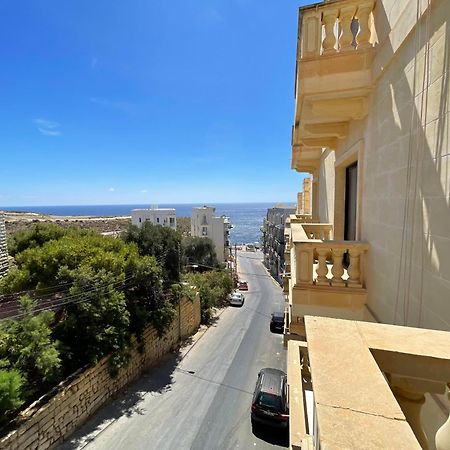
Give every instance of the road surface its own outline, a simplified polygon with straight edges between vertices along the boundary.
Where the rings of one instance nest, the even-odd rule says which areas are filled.
[[[120,450],[151,449],[165,450],[180,449],[206,450],[217,449],[259,449],[288,447],[288,433],[261,427],[252,430],[250,419],[251,401],[258,371],[264,367],[274,367],[286,371],[286,352],[282,344],[282,335],[269,333],[270,312],[283,309],[284,300],[281,289],[267,274],[262,265],[262,252],[239,252],[240,278],[248,281],[249,287],[243,307],[227,307],[220,315],[213,325],[202,334],[197,334],[193,343],[181,350],[179,354],[169,354],[161,362],[128,388],[119,398],[104,407],[67,441],[60,449]]]

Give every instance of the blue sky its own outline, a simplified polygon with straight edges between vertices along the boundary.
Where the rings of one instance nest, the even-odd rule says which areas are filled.
[[[294,79],[298,6],[303,2],[289,0],[185,0],[181,1],[145,0],[79,0],[70,2],[58,0],[0,0],[2,23],[0,30],[0,80],[2,104],[0,108],[0,206],[80,204],[295,201],[303,177],[290,169],[290,136],[294,110]]]

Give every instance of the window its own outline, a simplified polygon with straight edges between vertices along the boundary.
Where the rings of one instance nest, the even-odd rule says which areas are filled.
[[[158,216],[156,219],[157,224],[158,223],[160,223],[160,219]]]
[[[175,223],[175,219],[172,217],[170,217],[169,220],[169,222],[171,225]]]
[[[202,227],[202,236],[206,236],[208,235],[207,228],[208,227]]]
[[[142,221],[141,217],[139,217],[139,223],[143,222]]]

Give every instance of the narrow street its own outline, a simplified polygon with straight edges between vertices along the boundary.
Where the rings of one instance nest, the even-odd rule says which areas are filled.
[[[274,367],[286,371],[286,352],[282,344],[282,335],[269,333],[270,312],[283,309],[283,297],[281,288],[274,283],[263,267],[261,252],[239,252],[240,279],[249,281],[249,291],[245,293],[245,302],[243,308],[227,307],[215,322],[201,337],[197,335],[192,345],[185,347],[177,354],[169,354],[155,367],[133,384],[117,399],[103,408],[64,444],[61,449],[173,449],[258,449],[288,447],[287,432],[265,429],[252,429],[250,419],[251,401],[258,371],[264,367]]]

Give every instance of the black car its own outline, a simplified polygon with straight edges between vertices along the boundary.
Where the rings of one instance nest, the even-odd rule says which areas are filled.
[[[273,312],[271,316],[270,327],[270,331],[273,332],[279,332],[283,333],[284,329],[284,313],[282,312]]]
[[[251,416],[252,426],[258,423],[284,428],[288,427],[289,419],[288,399],[287,388],[287,375],[282,371],[277,369],[265,368],[259,372],[253,397],[251,409]]]

